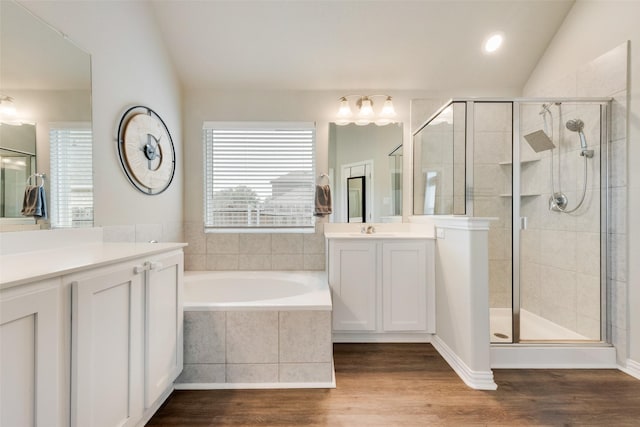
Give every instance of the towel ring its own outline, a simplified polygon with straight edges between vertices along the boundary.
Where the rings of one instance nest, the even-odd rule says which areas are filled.
[[[43,174],[31,174],[27,179],[26,183],[27,185],[31,185],[31,179],[32,177],[35,178],[34,183],[34,185],[38,185],[37,183],[37,179],[40,178],[42,182],[41,181],[40,187],[44,186],[45,180],[45,175]]]
[[[320,181],[324,178],[328,178],[326,179],[329,180],[329,175],[325,173],[323,173],[318,176],[318,181]]]

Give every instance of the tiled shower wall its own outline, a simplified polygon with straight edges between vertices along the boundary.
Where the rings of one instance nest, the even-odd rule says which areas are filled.
[[[474,142],[473,153],[474,163],[473,202],[473,216],[498,218],[490,223],[489,238],[489,270],[490,308],[504,308],[511,307],[512,296],[511,289],[511,197],[512,119],[512,103],[476,103],[474,107]]]
[[[317,221],[315,233],[205,233],[203,223],[197,222],[187,222],[184,226],[184,239],[189,244],[185,249],[185,270],[325,270],[325,242],[323,232],[324,223]]]
[[[609,207],[610,215],[607,236],[609,251],[607,279],[609,320],[608,326],[611,330],[612,343],[616,346],[619,361],[626,361],[628,351],[626,339],[627,331],[627,283],[626,270],[627,262],[625,254],[626,240],[627,168],[627,119],[628,101],[627,88],[628,56],[628,43],[626,42],[612,50],[571,72],[558,81],[546,82],[540,87],[532,88],[523,95],[534,97],[552,96],[557,97],[612,97],[611,128],[611,140],[609,148]],[[574,244],[555,251],[561,256],[573,261],[575,266],[585,269],[593,266],[580,266],[581,262],[591,256],[584,253],[594,246],[593,241],[596,237],[590,220],[587,216],[579,220],[576,216],[575,221],[583,221],[575,226],[580,231]],[[593,304],[592,297],[585,298],[576,291],[574,302],[576,320],[589,304]],[[591,273],[585,277],[579,276],[575,285],[583,288],[589,284]],[[548,243],[540,241],[540,254],[549,250]],[[564,296],[556,295],[555,300],[560,301]],[[571,118],[569,113],[563,117],[565,121]]]
[[[549,211],[548,202],[551,192],[551,166],[550,152],[534,153],[525,141],[521,141],[521,159],[526,160],[521,167],[521,215],[528,217],[528,229],[521,234],[521,304],[522,308],[593,339],[600,339],[600,221],[599,184],[600,149],[594,141],[599,142],[599,106],[564,104],[560,119],[557,105],[552,107],[554,126],[554,142],[559,143],[562,160],[561,190],[569,197],[569,208],[574,207],[581,194],[583,178],[583,159],[577,134],[564,129],[566,120],[580,117],[585,123],[585,133],[590,149],[595,149],[595,157],[588,162],[587,195],[583,206],[572,215]],[[626,43],[581,67],[559,81],[551,83],[523,95],[530,97],[614,97],[612,108],[609,181],[611,214],[608,233],[610,249],[608,280],[610,321],[613,343],[617,346],[620,361],[626,359],[626,285],[624,252],[626,225],[626,91],[627,47]],[[500,218],[491,224],[489,235],[490,281],[490,307],[511,307],[511,301],[511,137],[511,105],[498,103],[477,104],[474,119],[474,216],[487,216]],[[521,104],[521,135],[543,128],[539,104],[531,105]],[[554,150],[555,171],[557,180],[558,156]]]

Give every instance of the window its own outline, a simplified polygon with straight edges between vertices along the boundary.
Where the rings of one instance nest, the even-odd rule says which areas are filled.
[[[89,123],[51,123],[49,132],[50,144],[51,180],[51,224],[53,228],[89,227],[93,225],[92,133]]]
[[[315,127],[313,123],[247,122],[205,122],[203,128],[203,139],[205,150],[205,230],[210,231],[248,231],[267,231],[275,229],[279,231],[310,229],[314,228],[313,207],[314,191]]]

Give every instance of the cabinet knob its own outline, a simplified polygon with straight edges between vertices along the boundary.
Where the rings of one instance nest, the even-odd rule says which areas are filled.
[[[158,262],[155,262],[153,261],[149,263],[149,269],[152,270],[158,270],[162,268],[163,267],[162,263]]]
[[[134,274],[139,274],[145,271],[145,266],[141,265],[135,265],[133,269]]]

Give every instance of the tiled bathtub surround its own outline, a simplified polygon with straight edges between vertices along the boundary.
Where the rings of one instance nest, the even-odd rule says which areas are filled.
[[[186,222],[184,228],[184,236],[189,245],[185,249],[185,270],[324,270],[325,266],[325,245],[323,231],[323,223],[317,222],[315,233],[205,233],[203,224],[199,222]]]
[[[333,379],[331,327],[331,311],[186,311],[184,321],[184,370],[176,382],[179,388],[199,387],[222,388],[231,384],[267,383],[271,388],[281,382],[284,387],[293,384],[303,387],[305,383],[328,387]]]
[[[103,226],[103,238],[104,242],[148,242],[152,240],[160,242],[183,242],[183,227],[182,223],[165,223],[163,224],[143,224],[127,225]]]

